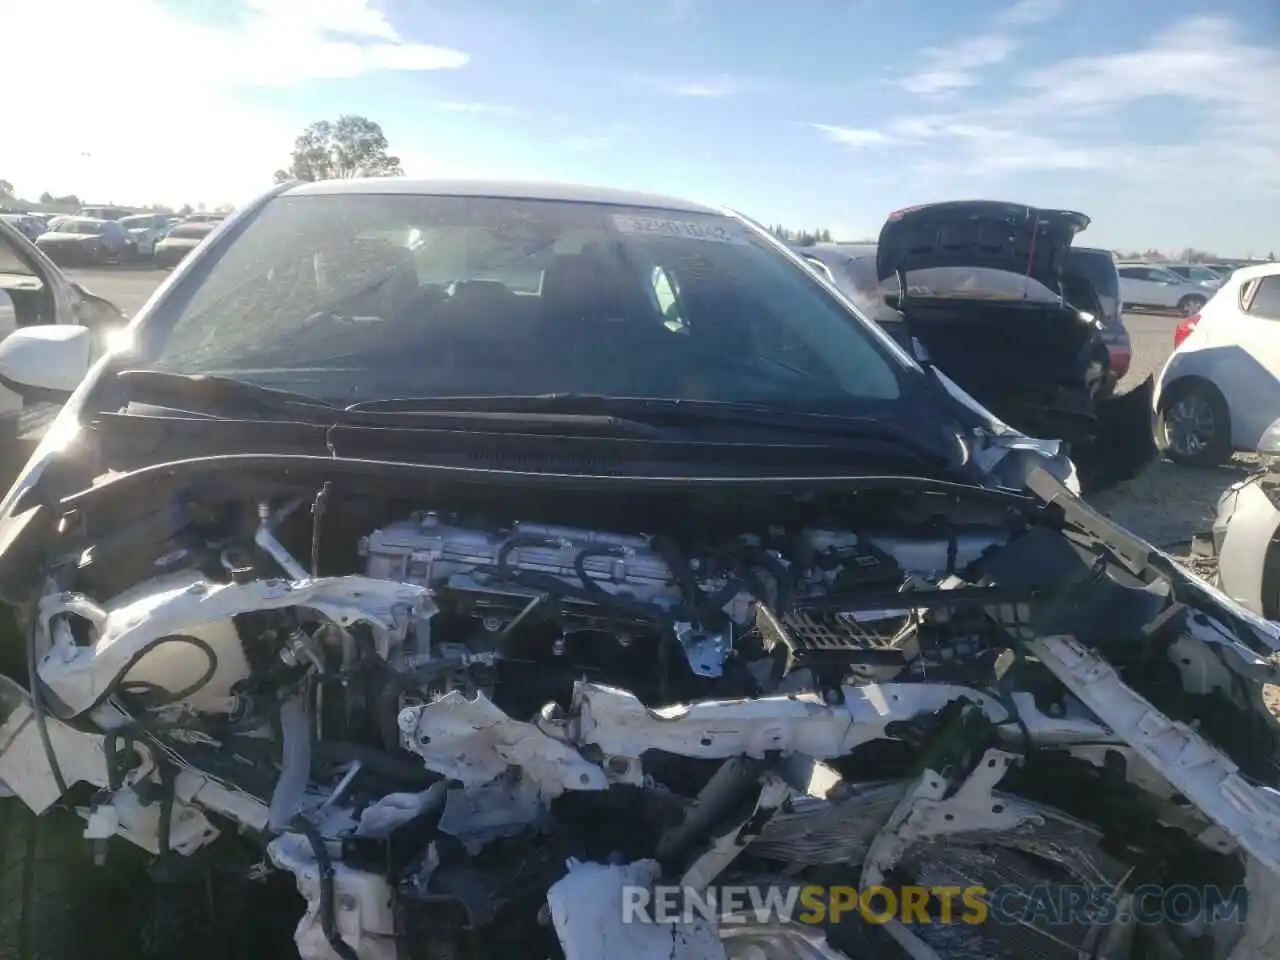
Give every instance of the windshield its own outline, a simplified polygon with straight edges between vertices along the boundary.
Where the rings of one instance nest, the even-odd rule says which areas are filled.
[[[909,361],[768,242],[727,216],[551,201],[392,195],[283,197],[270,203],[219,256],[202,279],[192,278],[171,309],[140,330],[140,351],[152,369],[189,374],[221,374],[339,401],[430,395],[517,395],[551,393],[856,406],[896,401]]]
[[[70,234],[89,235],[99,235],[103,233],[105,225],[104,223],[84,220],[78,221],[71,221],[61,224],[58,228],[59,232]]]
[[[138,216],[136,217],[129,217],[121,219],[119,222],[124,228],[129,230],[142,229],[149,229],[153,224],[153,218],[148,216]]]
[[[168,234],[169,238],[182,239],[200,239],[206,236],[211,232],[208,226],[202,225],[188,225],[186,226],[179,226],[175,228]]]

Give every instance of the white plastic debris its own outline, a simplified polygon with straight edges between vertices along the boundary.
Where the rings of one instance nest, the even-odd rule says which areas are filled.
[[[624,911],[625,888],[652,885],[661,870],[655,860],[643,860],[623,865],[614,865],[568,860],[568,873],[549,889],[547,898],[554,928],[563,948],[566,960],[601,960],[605,958],[624,958],[628,960],[727,960],[727,953],[715,927],[708,921],[696,919],[688,923],[651,922],[634,917],[626,918]]]

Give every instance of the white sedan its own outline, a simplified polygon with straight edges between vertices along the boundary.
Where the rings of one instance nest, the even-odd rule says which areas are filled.
[[[1212,466],[1228,460],[1235,449],[1253,451],[1269,427],[1280,417],[1280,262],[1236,270],[1201,310],[1178,325],[1174,337],[1175,349],[1161,375],[1154,398],[1157,446],[1173,461],[1194,466]]]

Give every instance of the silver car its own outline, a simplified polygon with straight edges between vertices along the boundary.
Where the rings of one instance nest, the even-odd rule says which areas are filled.
[[[1198,313],[1216,289],[1181,277],[1161,264],[1143,263],[1119,263],[1118,268],[1123,304],[1124,308],[1135,307],[1174,311],[1183,316],[1191,316]]]
[[[1216,270],[1204,264],[1196,263],[1166,263],[1162,265],[1170,272],[1181,278],[1215,290],[1223,284],[1229,273]]]

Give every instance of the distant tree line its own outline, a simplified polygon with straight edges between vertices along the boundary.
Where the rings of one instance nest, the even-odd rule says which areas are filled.
[[[827,243],[832,242],[832,236],[829,229],[821,229],[812,231],[806,230],[793,230],[780,225],[774,225],[769,229],[776,237],[784,242],[797,246],[811,246],[817,243]]]

